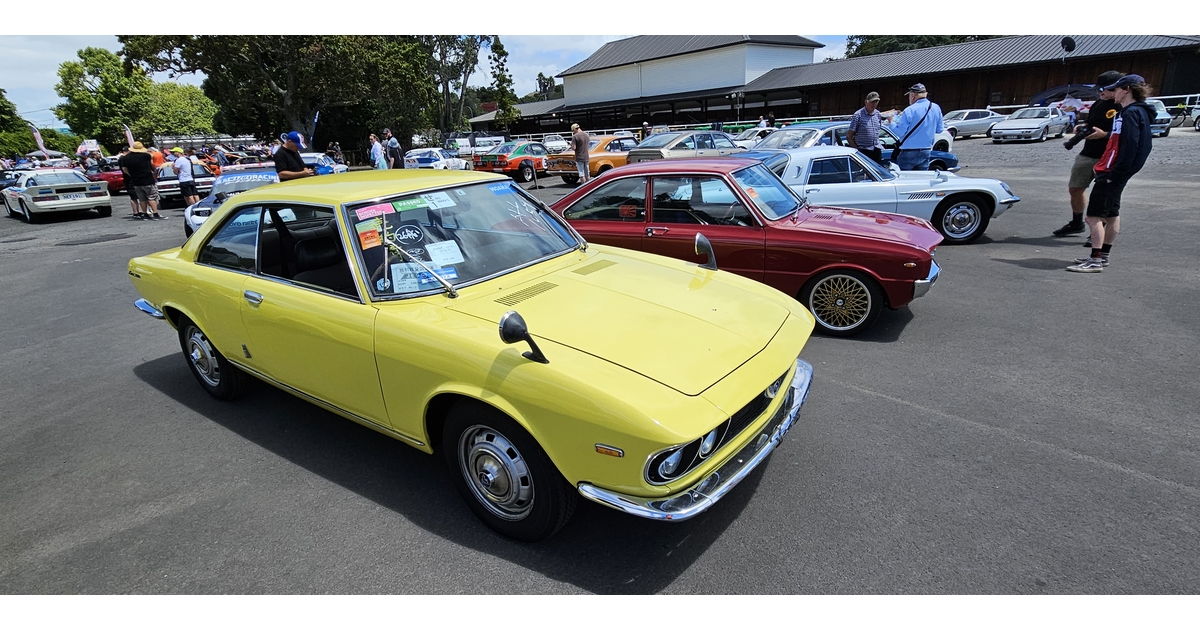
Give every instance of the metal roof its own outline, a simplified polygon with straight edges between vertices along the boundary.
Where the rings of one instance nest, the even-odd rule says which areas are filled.
[[[565,103],[565,99],[555,99],[551,100],[519,104],[516,105],[522,117],[528,117],[542,115],[561,108]],[[496,112],[494,111],[469,119],[470,123],[489,121],[494,120]]]
[[[608,42],[586,59],[556,76],[560,77],[613,67],[740,44],[764,44],[811,48],[825,47],[821,43],[801,36],[793,35],[644,35]]]
[[[1031,35],[1006,37],[819,63],[773,69],[745,86],[745,90],[758,92],[781,89],[833,84],[865,80],[972,70],[990,67],[1038,63],[1061,59],[1063,54],[1060,35]],[[1160,49],[1200,46],[1200,36],[1127,35],[1075,35],[1076,49],[1065,56],[1069,59],[1123,54]]]

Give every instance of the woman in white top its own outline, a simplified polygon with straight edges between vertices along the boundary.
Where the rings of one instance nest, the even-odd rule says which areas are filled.
[[[370,134],[369,138],[371,142],[370,157],[374,170],[388,169],[383,148],[375,134]]]

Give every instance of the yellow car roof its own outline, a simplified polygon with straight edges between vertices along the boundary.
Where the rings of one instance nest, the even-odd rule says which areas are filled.
[[[505,175],[461,171],[424,169],[395,169],[362,171],[316,176],[277,183],[250,190],[237,196],[237,205],[255,201],[291,201],[334,205],[405,193],[413,191],[492,180],[510,180]]]

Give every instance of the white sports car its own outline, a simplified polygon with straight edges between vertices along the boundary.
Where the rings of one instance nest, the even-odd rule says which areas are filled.
[[[405,154],[404,163],[404,169],[418,169],[422,168],[444,170],[468,170],[468,161],[452,155],[442,148],[432,147],[426,148],[412,149]]]
[[[950,244],[965,244],[973,241],[983,234],[992,218],[998,216],[1020,200],[1002,180],[964,177],[943,171],[901,171],[885,169],[856,150],[844,147],[813,147],[788,150],[766,158],[763,162],[800,196],[806,198],[810,204],[903,214],[929,220]]]
[[[560,135],[556,134],[549,134],[543,137],[542,143],[550,153],[555,153],[566,152],[571,144]]]
[[[111,216],[112,208],[107,182],[90,182],[81,172],[71,169],[40,169],[21,172],[15,184],[3,189],[0,195],[10,217],[23,216],[28,223],[38,223],[41,217],[50,213],[96,209],[102,217]]]
[[[732,139],[734,144],[740,147],[749,149],[753,147],[766,137],[779,129],[774,127],[754,127],[744,130]]]
[[[1023,140],[1044,142],[1049,136],[1061,137],[1070,130],[1070,117],[1057,107],[1030,107],[1016,111],[1005,120],[993,125],[990,134],[994,143],[1000,143],[1006,140]]]

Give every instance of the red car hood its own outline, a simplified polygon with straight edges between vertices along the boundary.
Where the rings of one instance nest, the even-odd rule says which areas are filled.
[[[787,218],[773,224],[776,229],[801,229],[812,232],[820,232],[872,238],[911,245],[930,252],[944,239],[926,220],[908,216],[889,213],[819,206],[813,206],[801,210],[795,222]]]

